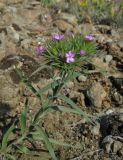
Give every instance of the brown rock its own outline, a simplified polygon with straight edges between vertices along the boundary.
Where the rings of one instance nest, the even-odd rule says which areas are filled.
[[[97,25],[98,30],[102,33],[104,34],[111,33],[111,27],[107,25]]]
[[[96,57],[92,59],[92,61],[95,66],[96,70],[103,71],[108,71],[109,68],[107,63],[104,62],[103,59]]]
[[[121,148],[119,152],[122,156],[123,154],[123,148]]]
[[[123,40],[121,40],[118,42],[118,46],[122,49],[123,49]]]
[[[70,81],[68,81],[65,85],[67,88],[72,89],[74,86],[74,82]]]
[[[88,34],[96,32],[96,28],[94,27],[95,26],[90,23],[84,23],[86,24],[82,24],[81,27],[81,31],[83,35],[88,35]]]
[[[5,5],[5,3],[0,2],[0,10],[3,9],[4,9]]]
[[[102,104],[102,102],[106,96],[106,93],[104,89],[101,85],[101,84],[97,82],[98,83],[94,83],[91,88],[87,91],[87,95],[93,106],[94,105],[96,107],[100,108]]]
[[[73,26],[72,32],[75,34],[81,34],[81,28],[79,26],[75,26],[74,28]]]
[[[12,42],[18,43],[20,38],[18,31],[17,33],[16,31],[12,26],[8,26],[7,29],[7,34],[11,41],[14,41]]]
[[[76,25],[77,24],[77,20],[76,16],[68,13],[60,13],[58,14],[56,19],[64,20],[73,25]]]
[[[123,144],[119,141],[115,141],[113,144],[113,153],[117,153],[117,151],[119,151],[123,146]]]
[[[68,30],[72,30],[73,28],[73,26],[67,22],[63,20],[56,20],[54,23],[54,25],[58,27],[59,30],[64,32]]]
[[[0,99],[7,101],[8,101],[17,96],[18,91],[18,87],[17,89],[13,84],[12,86],[11,77],[10,79],[9,74],[8,76],[6,72],[6,75],[0,75],[0,83],[1,81],[0,86],[0,91],[1,89],[0,94]]]

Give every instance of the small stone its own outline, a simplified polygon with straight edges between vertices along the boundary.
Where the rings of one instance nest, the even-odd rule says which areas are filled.
[[[63,12],[65,13],[61,12],[63,13],[59,13],[58,16],[57,20],[58,19],[60,19],[64,20],[73,25],[76,25],[77,24],[77,20],[76,16],[68,13]]]
[[[0,10],[4,9],[5,5],[5,3],[0,2]]]
[[[79,104],[83,107],[87,106],[85,104],[85,97],[83,93],[81,93],[78,98],[77,101],[78,99]]]
[[[103,139],[102,143],[106,152],[109,153],[110,153],[111,149],[111,146],[114,141],[110,135],[108,136],[107,136]]]
[[[88,34],[96,32],[96,28],[94,27],[95,26],[90,23],[85,23],[81,25],[81,30],[83,35],[88,35]]]
[[[72,30],[73,28],[73,26],[67,22],[63,20],[56,20],[54,23],[54,25],[58,27],[59,30],[64,32],[68,30]]]
[[[106,63],[110,63],[113,58],[113,56],[111,55],[106,55],[104,59]]]
[[[70,91],[69,97],[72,98],[78,98],[80,94],[80,93],[76,91],[72,91],[71,93]]]
[[[119,141],[114,141],[113,146],[113,150],[112,148],[113,152],[113,153],[117,153],[117,151],[119,151],[123,146],[123,144]]]
[[[28,49],[31,42],[31,40],[29,39],[23,39],[25,40],[21,41],[21,45],[24,49]]]
[[[102,43],[106,40],[105,39],[104,35],[100,34],[96,34],[98,35],[95,35],[95,39],[100,43]]]
[[[119,39],[120,38],[120,34],[115,30],[113,29],[111,30],[111,34],[115,39]]]
[[[100,128],[100,124],[98,122],[92,129],[91,131],[93,135],[98,136],[99,136]]]
[[[82,157],[80,156],[81,157],[76,157],[69,160],[81,160]]]
[[[73,28],[72,30],[73,34],[81,34],[81,28],[78,26],[74,27]]]
[[[8,37],[10,37],[15,43],[19,42],[20,38],[19,34],[18,34],[12,26],[8,26],[10,27],[7,27],[7,31]]]
[[[95,82],[89,90],[87,90],[87,96],[93,106],[94,105],[96,107],[100,108],[102,104],[102,102],[106,96],[107,95],[104,89],[101,85],[101,84],[97,82],[96,84]]]
[[[122,49],[123,49],[123,40],[121,40],[118,42],[118,46]]]
[[[107,115],[112,114],[114,111],[112,109],[108,109],[106,112]]]
[[[112,97],[117,103],[118,104],[120,105],[123,104],[123,96],[118,93],[119,92],[114,92],[112,96]]]
[[[110,153],[111,149],[111,144],[109,143],[108,142],[105,146],[106,153]]]
[[[85,82],[87,79],[87,77],[83,75],[80,75],[78,78],[79,81],[81,82]]]
[[[109,67],[108,68],[108,64],[103,61],[103,58],[94,57],[92,60],[92,61],[96,68],[96,70],[108,71]]]
[[[66,83],[65,86],[70,89],[74,87],[74,82],[70,81]]]
[[[122,147],[119,152],[121,156],[122,154],[123,156],[123,147]]]
[[[104,34],[111,34],[111,27],[107,25],[99,25],[97,26],[99,31]]]

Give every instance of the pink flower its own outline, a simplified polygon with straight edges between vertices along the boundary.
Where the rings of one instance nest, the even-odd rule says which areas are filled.
[[[38,55],[39,56],[41,56],[43,52],[43,47],[39,45],[37,49]]]
[[[94,37],[90,34],[91,35],[87,35],[86,34],[85,39],[89,41],[93,41],[94,39]]]
[[[87,53],[83,50],[80,50],[80,55],[83,56]]]
[[[61,40],[65,37],[64,36],[63,34],[55,34],[51,36],[53,37],[52,38],[56,40]]]
[[[65,58],[66,56],[66,62],[69,63],[74,62],[75,53],[74,53],[70,51],[67,53],[66,54]]]

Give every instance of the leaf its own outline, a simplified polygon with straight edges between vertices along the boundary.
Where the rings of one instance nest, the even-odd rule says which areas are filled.
[[[57,97],[57,98],[61,99],[68,104],[74,109],[79,112],[80,112],[81,115],[86,118],[87,121],[92,123],[92,120],[88,117],[91,117],[91,115],[89,115],[81,110],[81,109],[77,107],[75,103],[69,98],[66,96],[58,94]]]
[[[29,153],[29,149],[24,145],[16,144],[17,145],[13,145],[15,146],[17,151],[21,153],[28,154]]]
[[[16,69],[15,69],[18,75],[22,82],[26,84],[26,86],[28,86],[35,96],[41,101],[42,100],[41,97],[40,93],[35,89],[32,85],[22,74],[20,70],[16,67]]]
[[[42,114],[48,106],[49,104],[49,100],[45,100],[45,102],[43,106],[42,105],[42,109],[41,107],[38,112],[36,114],[32,120],[31,125],[33,126],[39,122]]]
[[[55,106],[49,106],[44,110],[41,112],[40,113],[39,119],[40,118],[42,118],[49,113],[54,112],[59,112],[72,113],[80,115],[82,114],[78,111],[74,109],[69,108],[62,106],[57,106],[53,105]]]
[[[60,145],[66,147],[70,147],[76,149],[74,148],[78,149],[82,149],[82,146],[80,145],[76,146],[78,145],[74,145],[63,142],[50,138],[49,139],[50,143],[57,145]],[[33,137],[33,139],[38,140],[43,140],[43,139],[39,133],[38,132],[34,132],[32,133],[31,133]]]
[[[45,131],[44,133],[44,131],[41,127],[35,126],[36,130],[38,131],[40,135],[43,139],[50,154],[53,159],[54,160],[58,160],[56,156],[53,148],[51,143],[50,142],[46,133]]]
[[[30,76],[31,77],[35,75],[35,74],[39,72],[43,69],[47,68],[51,69],[51,67],[47,65],[43,65],[41,66],[33,72]]]
[[[1,150],[3,151],[7,148],[8,142],[9,137],[15,127],[15,126],[14,122],[6,132],[3,137],[2,141]]]
[[[51,82],[47,84],[47,85],[37,91],[41,94],[45,92],[51,88],[52,88],[52,84],[54,83],[52,80]]]
[[[65,83],[69,80],[71,80],[81,75],[81,73],[77,72],[70,72],[68,76],[65,78],[64,83]]]
[[[22,135],[27,131],[27,127],[26,129],[27,125],[26,123],[27,119],[27,113],[29,109],[27,105],[28,105],[28,100],[27,97],[25,103],[24,108],[21,113],[20,120],[21,131]]]
[[[16,160],[15,156],[8,154],[6,154],[7,160]]]
[[[47,106],[47,108],[42,109],[42,107],[36,115],[32,123],[32,126],[34,126],[39,123],[41,119],[49,113],[54,112],[60,112],[71,113],[81,115],[83,114],[79,111],[73,108],[70,108],[62,106],[57,106],[53,105],[55,106]],[[89,114],[88,117],[90,116]]]

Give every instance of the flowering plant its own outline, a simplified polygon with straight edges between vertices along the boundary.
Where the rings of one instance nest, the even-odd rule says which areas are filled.
[[[66,70],[75,70],[76,67],[81,67],[86,60],[87,60],[95,53],[96,47],[94,40],[94,38],[92,35],[88,35],[84,37],[81,35],[74,36],[68,37],[63,36],[65,35],[59,34],[54,34],[56,35],[52,35],[52,39],[48,41],[47,45],[46,46],[46,51],[45,49],[42,55],[46,58],[46,59],[50,61],[52,65],[61,69]]]
[[[64,35],[62,34],[53,34],[52,37],[54,40],[60,40],[64,39]]]

